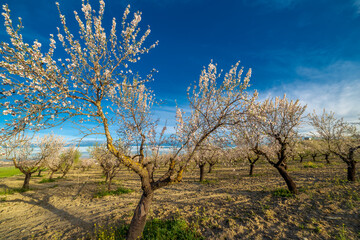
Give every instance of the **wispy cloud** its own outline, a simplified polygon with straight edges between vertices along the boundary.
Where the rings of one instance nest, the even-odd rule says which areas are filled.
[[[354,0],[354,6],[356,7],[358,15],[359,13],[360,15],[360,0]]]
[[[278,10],[292,7],[298,3],[305,0],[242,0],[247,4],[253,5],[255,6],[262,5],[267,7],[270,9],[278,9]]]
[[[312,112],[315,110],[318,114],[324,109],[335,112],[337,116],[342,117],[346,120],[351,122],[358,121],[360,114],[360,110],[359,106],[360,100],[360,96],[359,92],[360,86],[360,63],[358,62],[339,61],[324,68],[297,67],[297,69],[299,80],[264,92],[260,97],[263,99],[269,97],[282,96],[285,92],[290,99],[299,99],[302,104],[307,104],[307,114]]]

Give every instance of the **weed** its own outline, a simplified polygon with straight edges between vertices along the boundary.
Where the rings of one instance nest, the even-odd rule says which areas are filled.
[[[324,166],[324,164],[320,163],[316,163],[309,161],[303,164],[304,169],[305,168],[323,168]]]
[[[227,196],[226,199],[226,201],[231,202],[235,201],[234,200],[231,196]]]
[[[339,230],[337,234],[335,239],[338,240],[348,240],[349,238],[347,236],[347,230],[345,226],[345,224],[343,224],[341,228]]]
[[[38,183],[44,183],[55,182],[55,179],[49,179],[51,178],[47,179],[49,178],[44,178]]]
[[[294,195],[287,189],[279,188],[281,189],[278,189],[273,192],[273,196],[280,197],[293,197]]]
[[[133,192],[133,190],[132,189],[122,188],[124,187],[120,187],[115,190],[110,191],[106,190],[103,189],[96,193],[95,193],[93,197],[96,198],[101,198],[105,196],[112,195],[118,195],[125,194]]]
[[[0,195],[10,195],[16,193],[22,193],[28,191],[28,190],[21,188],[6,188],[2,190],[0,190]]]
[[[218,182],[218,180],[210,180],[206,179],[200,182],[202,184],[214,184]]]
[[[165,240],[170,239],[187,240],[204,239],[196,230],[190,227],[186,221],[182,219],[164,220],[156,219],[156,218],[147,222],[144,229],[143,233],[142,240]],[[128,231],[129,226],[124,224],[115,227],[113,226],[106,226],[108,227],[100,226],[100,227],[95,225],[95,233],[96,239],[101,240],[105,240],[125,239]]]

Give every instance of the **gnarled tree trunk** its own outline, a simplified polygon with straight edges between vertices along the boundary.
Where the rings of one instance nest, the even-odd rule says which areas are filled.
[[[275,166],[275,167],[279,172],[281,176],[282,176],[286,183],[290,192],[294,194],[297,194],[298,192],[295,182],[293,180],[287,172],[285,168],[284,167],[280,165],[281,166]]]
[[[329,154],[324,154],[326,162],[328,163],[326,164],[330,164],[329,158]]]
[[[208,173],[211,173],[212,171],[212,169],[215,164],[209,164],[209,168]]]
[[[251,163],[250,166],[249,176],[253,176],[253,171],[255,163]]]
[[[138,204],[135,210],[132,220],[130,224],[127,240],[138,240],[141,238],[146,222],[147,216],[149,212],[153,197],[153,192],[146,192],[144,191]]]
[[[354,161],[350,161],[346,164],[348,165],[347,176],[347,180],[353,182],[356,180],[356,162]]]
[[[204,181],[204,177],[205,173],[204,174],[205,170],[205,164],[199,164],[200,174],[200,182]]]
[[[25,173],[25,177],[24,182],[22,188],[28,190],[29,188],[30,179],[32,174],[33,173]]]

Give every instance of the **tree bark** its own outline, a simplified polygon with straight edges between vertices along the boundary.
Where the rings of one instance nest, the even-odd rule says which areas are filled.
[[[208,173],[211,173],[212,171],[212,166],[213,168],[214,164],[209,164],[209,168]]]
[[[356,180],[356,165],[355,167],[356,162],[354,161],[350,161],[346,164],[348,164],[347,176],[347,180],[353,182]]]
[[[44,169],[39,169],[38,174],[38,175],[36,176],[41,177],[41,173],[43,170]]]
[[[111,179],[111,176],[108,180],[108,190],[110,193],[111,187],[112,177]]]
[[[136,207],[132,220],[130,224],[129,231],[127,236],[127,240],[138,240],[141,238],[146,222],[147,216],[149,212],[153,197],[153,192],[145,193],[144,191],[143,193],[137,207]]]
[[[250,166],[249,176],[253,176],[253,171],[255,163],[251,163]]]
[[[55,172],[53,171],[51,171],[51,173],[49,177],[50,181],[52,179],[53,175]]]
[[[328,163],[326,164],[330,164],[329,158],[329,154],[324,154],[326,162]]]
[[[316,161],[317,154],[313,154],[311,155],[314,162]]]
[[[298,194],[298,191],[295,183],[291,177],[289,175],[284,167],[280,165],[281,166],[275,166],[275,167],[279,172],[281,176],[282,176],[286,183],[290,192],[294,194]]]
[[[32,174],[33,173],[25,173],[25,177],[24,182],[22,188],[28,190],[29,188],[30,179]]]
[[[300,157],[300,163],[304,162],[303,161],[303,158],[305,157],[301,156]]]
[[[205,164],[201,164],[199,165],[200,171],[200,182],[204,181],[204,177],[205,173],[204,175],[205,169]]]

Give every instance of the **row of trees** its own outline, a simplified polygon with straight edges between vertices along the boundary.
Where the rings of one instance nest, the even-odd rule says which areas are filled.
[[[12,160],[15,167],[19,169],[25,176],[24,182],[22,188],[25,189],[29,189],[30,179],[33,173],[37,172],[41,173],[44,169],[48,169],[50,172],[49,179],[52,179],[54,173],[60,171],[62,174],[61,178],[65,177],[75,162],[79,160],[80,156],[80,152],[73,146],[65,148],[66,143],[63,138],[53,135],[55,134],[45,135],[44,137],[35,139],[23,134],[18,134],[5,143],[3,148],[5,151],[5,157]]]
[[[232,133],[236,146],[245,146],[252,154],[264,157],[281,175],[293,193],[297,192],[296,184],[286,170],[286,163],[289,156],[289,146],[296,135],[296,128],[300,125],[305,108],[297,101],[290,101],[285,97],[256,103],[257,93],[247,91],[251,75],[251,68],[243,78],[243,69],[237,63],[225,74],[217,70],[217,65],[212,62],[202,71],[198,82],[187,89],[190,113],[177,108],[176,115],[177,123],[173,134],[166,134],[166,127],[158,131],[157,120],[153,119],[152,110],[155,101],[153,92],[146,87],[147,82],[152,79],[152,70],[144,79],[132,72],[131,66],[158,44],[157,42],[147,47],[143,46],[150,32],[150,28],[143,32],[139,28],[142,13],[136,12],[129,20],[129,5],[125,10],[118,35],[117,19],[113,19],[110,31],[106,31],[102,24],[105,6],[105,2],[101,0],[99,12],[94,11],[89,2],[83,2],[82,6],[83,18],[75,10],[75,18],[79,26],[78,34],[72,34],[58,4],[61,26],[58,30],[57,39],[51,34],[48,50],[44,53],[41,43],[36,40],[31,44],[26,43],[21,34],[22,22],[14,27],[7,4],[3,6],[6,31],[10,38],[10,43],[1,43],[0,49],[1,59],[0,64],[2,84],[0,98],[3,115],[7,115],[6,124],[2,130],[1,141],[6,142],[25,132],[35,132],[60,125],[71,120],[78,126],[82,136],[100,134],[106,137],[106,148],[99,147],[92,155],[121,163],[139,176],[142,191],[142,195],[134,212],[127,238],[136,240],[141,236],[156,190],[182,181],[184,174],[194,159],[200,164],[205,161],[213,161],[218,154],[209,150],[209,146],[219,144],[212,139],[225,139]],[[161,155],[159,149],[165,144],[173,146],[168,155]],[[166,167],[165,173],[155,175],[156,170],[161,167]],[[125,149],[133,145],[139,146],[135,152],[130,152]],[[346,157],[346,162],[355,167],[354,161]],[[57,41],[59,41],[62,52],[56,51]],[[329,141],[329,146],[333,145],[333,137]],[[108,177],[111,183],[111,172]],[[352,137],[347,137],[351,143]]]

